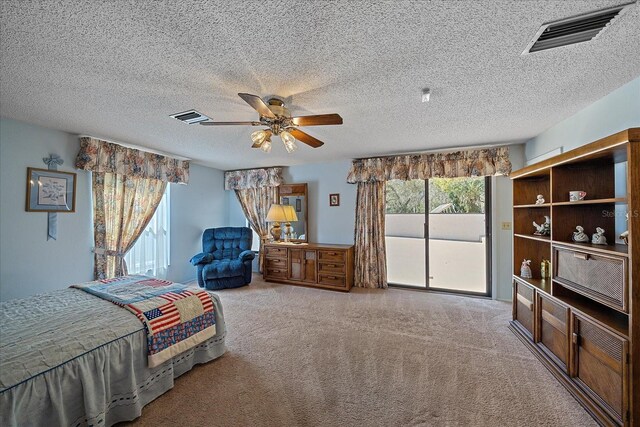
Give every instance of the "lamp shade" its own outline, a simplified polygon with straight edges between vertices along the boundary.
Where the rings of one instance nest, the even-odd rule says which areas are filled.
[[[297,221],[298,219],[295,210],[293,206],[276,204],[272,204],[268,212],[266,220],[269,222],[284,222]]]

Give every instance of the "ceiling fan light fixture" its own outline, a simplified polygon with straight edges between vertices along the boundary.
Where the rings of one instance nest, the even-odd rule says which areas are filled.
[[[269,130],[260,130],[253,132],[251,135],[251,139],[253,143],[257,146],[261,146],[271,135],[271,131]]]
[[[295,139],[290,133],[286,131],[281,131],[280,136],[286,149],[288,153],[291,153],[297,149],[297,145],[296,144]]]
[[[268,153],[270,153],[272,146],[272,144],[270,138],[266,138],[261,144],[260,148],[263,152]]]

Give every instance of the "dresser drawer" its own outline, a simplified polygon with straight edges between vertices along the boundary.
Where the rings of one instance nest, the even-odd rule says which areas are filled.
[[[326,273],[330,275],[340,274],[343,275],[346,273],[346,268],[345,264],[341,263],[319,263],[319,273]]]
[[[553,264],[554,272],[554,279],[566,287],[576,292],[591,298],[603,304],[620,311],[628,312],[628,289],[627,285],[628,269],[628,262],[626,257],[620,257],[605,255],[593,252],[572,249],[558,246],[553,246],[553,252],[554,260]]]
[[[268,257],[277,257],[285,259],[287,258],[287,248],[274,247],[270,246],[266,246],[265,249],[265,256]]]
[[[345,263],[345,252],[343,251],[321,250],[319,250],[319,262],[336,262]]]
[[[283,279],[287,279],[287,270],[286,266],[282,268],[267,268],[266,271],[265,278],[267,279],[272,278]]]
[[[339,287],[346,287],[346,281],[345,276],[326,274],[319,274],[319,284],[332,286]]]
[[[269,268],[282,269],[287,269],[287,259],[285,258],[266,258],[265,263],[266,261],[266,266],[269,270]]]

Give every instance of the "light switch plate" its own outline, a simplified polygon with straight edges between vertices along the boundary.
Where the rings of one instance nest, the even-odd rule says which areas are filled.
[[[502,230],[511,230],[512,226],[511,227],[511,222],[502,222],[501,226]]]

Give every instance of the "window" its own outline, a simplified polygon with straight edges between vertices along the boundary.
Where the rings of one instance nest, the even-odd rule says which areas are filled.
[[[170,185],[167,183],[165,193],[154,215],[148,225],[129,252],[124,256],[129,274],[143,274],[155,277],[162,278],[166,277],[170,256]]]
[[[253,237],[252,239],[252,243],[251,250],[255,252],[259,252],[260,242],[260,237],[250,225],[248,220],[246,220],[246,226],[250,228],[252,232]]]

